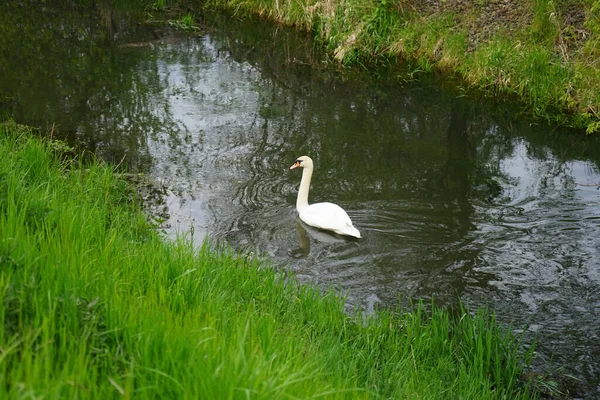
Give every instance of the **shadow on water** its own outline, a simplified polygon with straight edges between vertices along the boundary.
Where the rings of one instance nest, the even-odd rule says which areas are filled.
[[[311,238],[319,243],[336,244],[344,243],[344,241],[351,241],[355,239],[342,236],[334,233],[315,228],[306,224],[299,219],[297,219],[296,224],[299,248],[287,250],[289,255],[295,258],[304,258],[309,256],[310,252],[310,246]]]
[[[264,254],[305,281],[335,287],[347,295],[348,303],[370,309],[395,305],[402,299],[430,299],[453,308],[459,298],[473,305],[490,305],[501,321],[519,328],[527,326],[527,341],[537,334],[540,359],[577,377],[581,396],[600,396],[600,207],[599,137],[589,138],[515,118],[514,107],[460,97],[426,76],[419,83],[371,77],[329,67],[310,41],[295,32],[247,21],[213,18],[202,34],[186,35],[138,24],[133,17],[96,9],[41,6],[27,8],[25,0],[0,5],[0,44],[9,56],[0,58],[0,111],[24,123],[47,127],[56,123],[58,134],[106,159],[126,164],[131,171],[143,172],[170,185],[168,234],[192,232],[198,244],[208,235],[236,247]],[[334,201],[345,208],[364,237],[361,241],[348,240],[305,226],[297,220],[294,206],[300,175],[287,169],[296,157],[307,154],[316,161],[310,201]]]

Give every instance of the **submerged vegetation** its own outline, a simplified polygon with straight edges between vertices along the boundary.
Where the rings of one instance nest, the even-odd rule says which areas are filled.
[[[479,311],[474,317],[464,310],[452,314],[435,307],[428,311],[420,305],[413,313],[378,313],[372,316],[345,314],[341,297],[299,284],[257,261],[209,245],[197,250],[183,240],[174,244],[163,240],[133,200],[130,188],[110,166],[63,156],[64,147],[34,138],[30,129],[8,121],[0,126],[0,235],[0,397],[105,398],[316,398],[527,398],[533,395],[522,377],[532,351],[523,352],[513,334],[498,327],[492,315]]]
[[[550,122],[585,130],[589,133],[600,131],[600,18],[600,0],[485,0],[472,2],[461,0],[262,0],[181,0],[175,3],[203,6],[207,9],[224,9],[235,15],[256,15],[309,32],[328,49],[334,58],[346,65],[376,66],[382,63],[393,64],[400,59],[410,64],[414,72],[442,71],[456,75],[462,79],[467,90],[475,89],[486,94],[521,101],[529,114]]]

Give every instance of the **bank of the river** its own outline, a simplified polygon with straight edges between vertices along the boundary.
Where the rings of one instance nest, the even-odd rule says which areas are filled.
[[[596,0],[483,0],[479,1],[447,0],[250,0],[181,0],[186,4],[227,11],[238,16],[246,14],[256,15],[312,33],[316,40],[328,48],[332,57],[345,64],[377,65],[395,63],[400,59],[409,62],[413,72],[441,71],[459,76],[467,90],[475,89],[485,94],[521,101],[527,113],[550,122],[592,132],[600,131],[600,19],[600,2]]]
[[[11,122],[0,124],[0,239],[0,291],[3,303],[0,309],[0,398],[46,397],[59,398],[281,398],[488,398],[527,398],[532,395],[523,382],[524,357],[520,356],[514,336],[501,330],[486,313],[452,315],[440,309],[397,315],[379,313],[363,322],[343,313],[343,300],[332,294],[322,295],[313,287],[296,285],[255,260],[206,246],[197,252],[185,243],[164,242],[132,199],[130,188],[111,167],[100,162],[63,161],[62,146],[33,138],[30,129]]]

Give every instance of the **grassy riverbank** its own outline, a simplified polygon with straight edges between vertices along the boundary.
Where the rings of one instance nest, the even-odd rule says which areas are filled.
[[[472,2],[461,0],[245,0],[179,0],[190,5],[202,5],[208,9],[224,9],[237,16],[252,14],[312,33],[317,41],[328,48],[332,57],[347,65],[361,64],[372,67],[385,63],[395,63],[400,59],[407,61],[414,72],[443,71],[460,77],[466,90],[474,89],[485,94],[522,102],[526,113],[556,124],[574,127],[591,133],[600,130],[600,0],[485,0]]]
[[[284,281],[274,270],[254,260],[207,246],[195,252],[187,243],[164,243],[131,198],[131,191],[109,165],[62,160],[58,145],[35,139],[28,128],[9,122],[0,125],[0,236],[0,289],[3,305],[0,309],[0,398],[46,397],[55,398],[266,398],[466,398],[526,398],[530,396],[521,380],[524,362],[513,335],[503,332],[486,313],[452,315],[439,309],[395,315],[381,313],[364,321],[344,315],[342,299],[330,293],[323,295],[315,288]]]

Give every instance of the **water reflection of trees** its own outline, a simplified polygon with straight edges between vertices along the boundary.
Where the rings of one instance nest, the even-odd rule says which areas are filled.
[[[145,135],[168,123],[168,112],[152,111],[153,98],[161,94],[156,83],[158,79],[156,62],[144,51],[133,49],[114,50],[122,42],[133,41],[141,35],[147,39],[148,33],[128,15],[115,12],[107,2],[76,3],[56,0],[41,4],[36,1],[4,1],[0,7],[0,47],[4,50],[0,61],[0,88],[3,112],[21,122],[39,126],[47,129],[56,124],[55,134],[66,138],[71,142],[118,161],[124,153],[143,163],[149,162],[149,156],[145,150]]]

